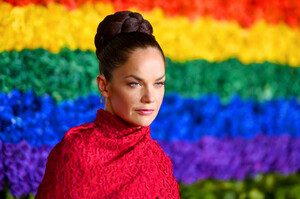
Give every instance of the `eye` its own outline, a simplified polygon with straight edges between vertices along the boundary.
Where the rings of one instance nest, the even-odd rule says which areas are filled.
[[[136,87],[139,86],[139,83],[136,82],[132,82],[127,84],[132,87]]]
[[[159,82],[155,83],[156,86],[160,87],[164,85],[164,82]]]

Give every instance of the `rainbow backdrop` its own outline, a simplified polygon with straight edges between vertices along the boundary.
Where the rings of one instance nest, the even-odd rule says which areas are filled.
[[[96,81],[98,66],[93,40],[98,23],[107,15],[124,9],[140,12],[153,25],[154,34],[161,45],[167,57],[166,75],[166,94],[159,115],[151,126],[152,138],[158,141],[173,163],[174,176],[180,184],[181,198],[254,198],[300,198],[300,1],[296,0],[175,0],[60,0],[0,0],[0,178],[0,194],[6,198],[33,198],[37,188],[42,179],[48,154],[53,147],[70,127],[94,120],[97,109],[101,108]]]

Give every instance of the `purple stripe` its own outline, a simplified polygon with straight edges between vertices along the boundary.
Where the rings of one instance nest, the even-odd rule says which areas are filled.
[[[1,162],[4,168],[0,169],[0,176],[6,176],[6,180],[8,181],[10,192],[13,196],[18,197],[23,194],[27,195],[27,194],[31,193],[35,194],[38,186],[42,180],[44,173],[47,158],[49,154],[52,147],[49,146],[33,147],[30,146],[27,141],[24,140],[17,144],[7,143],[2,143],[2,150],[0,154]],[[0,181],[3,182],[3,180]]]
[[[210,178],[226,180],[231,179],[243,179],[247,177],[252,177],[258,173],[279,172],[285,174],[294,173],[300,170],[300,138],[292,138],[288,135],[272,136],[259,135],[250,140],[243,138],[233,138],[223,139],[212,137],[205,137],[196,142],[178,141],[169,142],[165,141],[157,141],[171,159],[173,163],[173,169],[174,175],[178,182],[182,182],[186,184],[190,184],[202,179],[206,179]],[[27,141],[23,141],[18,144],[4,143],[0,142],[0,182],[7,181],[8,181],[11,194],[18,197],[19,195],[31,193],[35,194],[38,186],[42,179],[48,155],[52,147],[47,146],[35,147],[31,147]]]
[[[252,177],[259,173],[279,172],[285,174],[294,173],[300,170],[300,138],[292,138],[288,135],[273,136],[257,135],[256,137],[250,140],[243,138],[223,139],[212,137],[204,137],[200,140],[196,142],[179,141],[173,142],[157,141],[171,159],[173,164],[173,169],[174,175],[177,180],[186,184],[192,184],[199,180],[211,178],[223,180],[236,179],[241,180],[247,177]]]

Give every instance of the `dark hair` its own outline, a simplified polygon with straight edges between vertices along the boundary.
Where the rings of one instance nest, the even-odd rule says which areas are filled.
[[[121,12],[116,12],[115,14],[106,16],[102,22],[98,25],[97,32],[94,42],[96,47],[96,54],[99,60],[99,70],[100,74],[103,74],[108,81],[111,80],[113,70],[125,63],[128,59],[131,53],[133,53],[136,49],[141,48],[153,47],[158,49],[161,52],[163,60],[165,61],[165,57],[163,52],[160,46],[153,35],[152,36],[153,30],[151,24],[143,18],[141,14],[135,12],[127,11],[123,11]]]

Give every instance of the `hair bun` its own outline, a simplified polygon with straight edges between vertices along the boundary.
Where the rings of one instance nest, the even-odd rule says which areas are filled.
[[[136,12],[126,11],[120,11],[122,12],[117,12],[113,15],[109,15],[106,17],[104,19],[99,25],[97,29],[97,33],[95,36],[95,40],[94,40],[96,48],[98,53],[97,54],[102,51],[102,50],[109,41],[119,34],[123,33],[136,32],[142,32],[147,34],[152,35],[153,31],[151,24],[146,20],[144,19],[142,15]]]

